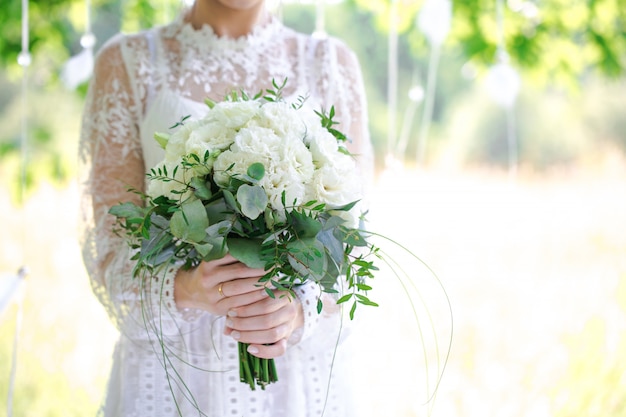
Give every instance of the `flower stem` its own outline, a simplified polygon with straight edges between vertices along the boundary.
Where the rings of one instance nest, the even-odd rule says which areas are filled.
[[[252,390],[256,390],[256,384],[264,390],[267,385],[278,380],[274,359],[269,359],[259,358],[251,354],[247,350],[249,344],[243,343],[238,343],[238,347],[240,366],[239,374],[241,382],[248,384]]]

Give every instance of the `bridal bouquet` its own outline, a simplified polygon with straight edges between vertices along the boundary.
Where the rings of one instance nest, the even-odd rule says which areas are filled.
[[[201,262],[221,258],[227,253],[251,267],[262,268],[267,272],[258,282],[274,298],[274,290],[292,291],[294,287],[309,282],[317,283],[321,292],[336,293],[337,303],[353,302],[349,313],[352,318],[358,304],[377,305],[365,295],[371,288],[364,282],[377,268],[369,259],[378,249],[368,242],[359,226],[362,219],[359,208],[360,188],[354,159],[344,146],[346,138],[335,126],[333,107],[329,112],[309,112],[303,107],[306,97],[289,104],[282,97],[283,86],[274,83],[272,88],[251,98],[243,92],[232,94],[223,102],[207,102],[207,114],[200,120],[181,119],[171,134],[156,133],[155,138],[165,150],[165,158],[148,173],[149,182],[142,207],[128,202],[110,208],[131,246],[136,250],[134,276],[139,276],[165,264],[179,262],[187,269]],[[247,353],[245,344],[239,343],[240,378],[254,390],[256,384],[262,387],[277,380],[273,360],[257,358]],[[317,308],[321,313],[322,302],[319,296]]]

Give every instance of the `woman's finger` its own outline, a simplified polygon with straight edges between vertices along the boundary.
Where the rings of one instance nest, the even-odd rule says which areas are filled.
[[[263,290],[263,283],[259,283],[260,276],[255,276],[250,278],[243,278],[225,281],[223,281],[213,286],[218,294],[221,298],[227,298],[261,290]]]
[[[220,298],[215,303],[216,309],[220,315],[227,315],[228,311],[233,311],[243,306],[257,303],[268,297],[267,293],[262,289],[255,289],[257,290],[230,297],[225,297],[219,296]]]
[[[291,332],[290,326],[286,323],[284,323],[276,327],[262,330],[246,331],[242,331],[229,328],[226,328],[225,335],[229,335],[238,342],[263,345],[275,343],[282,339],[287,339]]]
[[[271,345],[264,345],[252,344],[247,348],[248,352],[259,358],[270,359],[278,357],[284,355],[287,349],[287,344],[286,339],[282,339],[277,342]]]

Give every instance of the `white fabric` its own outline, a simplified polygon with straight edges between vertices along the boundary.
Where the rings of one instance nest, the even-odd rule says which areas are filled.
[[[236,39],[218,37],[208,26],[196,31],[185,22],[182,14],[173,24],[137,34],[115,37],[99,51],[85,107],[79,157],[85,170],[83,220],[85,228],[83,255],[95,293],[120,330],[106,400],[102,410],[103,416],[194,416],[297,417],[320,416],[328,395],[324,417],[343,417],[351,415],[350,396],[342,365],[350,353],[339,347],[330,379],[332,363],[342,324],[341,314],[332,300],[327,300],[323,313],[316,313],[317,288],[309,284],[297,289],[305,314],[305,326],[291,338],[287,354],[277,359],[279,381],[264,390],[253,391],[239,381],[236,342],[222,334],[224,318],[200,311],[178,311],[173,298],[175,266],[164,268],[150,277],[132,278],[131,254],[124,240],[112,233],[114,218],[106,213],[112,205],[138,197],[127,191],[129,186],[143,191],[146,172],[162,158],[162,151],[151,137],[155,131],[165,131],[185,115],[200,116],[204,109],[203,98],[220,99],[235,88],[252,93],[271,86],[271,80],[287,78],[287,99],[310,93],[308,103],[315,107],[335,105],[341,129],[352,138],[351,151],[361,155],[363,173],[370,174],[371,150],[368,136],[365,101],[360,70],[355,55],[342,43],[332,38],[317,40],[284,27],[277,19],[256,28],[249,36]]]

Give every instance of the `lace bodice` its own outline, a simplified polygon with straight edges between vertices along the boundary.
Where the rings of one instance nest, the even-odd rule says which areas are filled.
[[[208,25],[197,31],[184,21],[184,12],[172,24],[133,35],[120,35],[111,40],[99,51],[85,106],[79,156],[85,172],[83,211],[84,236],[83,255],[95,293],[121,331],[106,402],[102,412],[107,416],[175,416],[179,406],[182,415],[198,415],[198,408],[208,416],[244,416],[249,417],[318,416],[329,392],[325,416],[349,416],[340,386],[342,374],[338,364],[332,374],[334,386],[328,388],[332,355],[340,333],[341,318],[332,302],[319,316],[315,310],[317,291],[316,287],[304,286],[297,291],[305,312],[305,329],[291,339],[287,355],[277,360],[280,382],[262,392],[252,392],[238,380],[235,341],[221,334],[224,319],[199,311],[181,311],[175,307],[173,289],[176,266],[170,266],[143,280],[133,279],[131,254],[125,242],[113,233],[114,218],[106,213],[111,206],[138,197],[127,188],[144,189],[145,173],[162,158],[162,151],[152,138],[154,131],[163,131],[184,116],[202,116],[204,98],[219,100],[234,88],[253,93],[271,86],[271,80],[288,79],[286,90],[287,99],[308,94],[308,105],[317,108],[335,106],[341,128],[352,140],[349,146],[354,153],[360,155],[360,167],[366,174],[371,172],[371,155],[361,74],[356,57],[344,44],[332,38],[318,39],[295,32],[274,18],[245,37],[235,39],[218,37]],[[164,358],[159,341],[165,344],[169,355]]]

